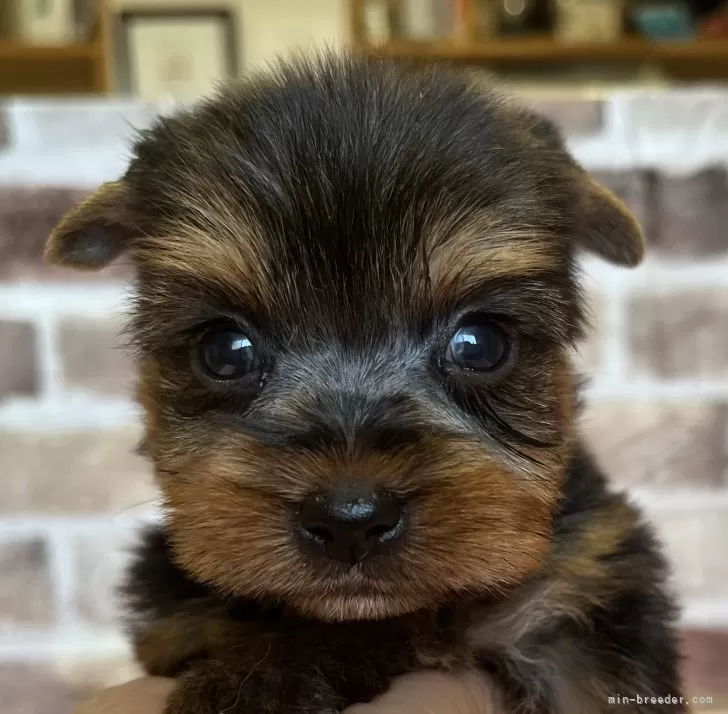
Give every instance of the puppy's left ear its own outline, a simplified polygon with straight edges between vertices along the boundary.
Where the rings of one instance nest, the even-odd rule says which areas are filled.
[[[576,241],[579,246],[615,264],[633,268],[643,260],[645,249],[643,232],[627,205],[610,191],[596,182],[581,166],[573,162],[572,166],[576,171],[579,219]],[[532,132],[549,151],[564,152],[565,146],[561,132],[552,120],[531,112],[529,118]]]
[[[123,181],[105,183],[91,196],[68,213],[53,231],[46,245],[45,254],[46,260],[55,264],[89,270],[99,269],[109,264],[127,250],[131,242],[138,234],[129,208],[127,188]]]
[[[587,250],[598,255],[608,261],[621,266],[634,267],[642,261],[645,251],[643,232],[631,211],[618,197],[586,174],[580,179],[582,183],[581,220],[577,240],[580,245]]]

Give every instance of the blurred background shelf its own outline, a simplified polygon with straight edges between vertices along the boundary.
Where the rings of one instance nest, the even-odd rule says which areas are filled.
[[[65,44],[30,44],[18,39],[0,38],[0,95],[35,94],[105,94],[111,90],[110,58],[112,53],[109,10],[105,0],[95,0],[91,37],[88,41]]]
[[[570,7],[585,13],[598,4],[607,9],[611,6],[610,22],[599,22],[599,18],[583,19],[576,30],[577,19],[562,17],[566,4],[553,0],[551,14],[546,13],[530,25],[526,21],[514,32],[507,15],[508,2],[495,0],[349,0],[351,38],[359,51],[398,58],[485,66],[500,72],[532,72],[542,76],[546,73],[576,70],[586,77],[591,66],[626,68],[630,66],[669,79],[699,81],[728,81],[728,2],[723,7],[722,14],[685,16],[684,26],[661,32],[639,24],[641,16],[637,14],[638,0],[601,0],[591,3],[570,3]],[[411,7],[424,7],[423,3],[442,2],[448,11],[423,24],[412,13]],[[538,7],[535,2],[522,2],[517,7]]]
[[[371,52],[385,56],[404,58],[490,62],[545,62],[598,61],[684,61],[689,62],[728,61],[728,40],[698,40],[686,42],[652,42],[637,38],[626,38],[614,43],[578,43],[570,44],[559,42],[549,37],[530,37],[515,39],[502,39],[473,43],[463,43],[456,40],[443,40],[432,42],[397,40],[378,45],[364,42],[361,46]]]
[[[89,43],[77,43],[66,45],[30,45],[15,41],[7,40],[0,40],[0,60],[19,62],[31,60],[55,60],[82,59],[95,61],[104,53],[103,45],[97,42]]]

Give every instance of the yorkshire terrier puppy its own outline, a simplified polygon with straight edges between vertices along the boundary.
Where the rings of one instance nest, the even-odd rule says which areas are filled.
[[[640,230],[627,209],[574,162],[553,124],[452,72],[406,66],[376,59],[324,57],[297,61],[223,90],[218,95],[141,133],[123,179],[107,184],[63,220],[50,239],[47,254],[56,263],[94,270],[126,253],[136,268],[136,297],[130,329],[138,354],[146,446],[165,500],[165,525],[147,533],[129,577],[130,629],[139,659],[149,673],[179,678],[166,714],[330,714],[379,695],[401,673],[428,668],[482,668],[492,673],[511,711],[526,714],[591,714],[611,711],[609,696],[633,697],[624,712],[685,711],[657,697],[679,696],[673,604],[664,589],[666,567],[648,527],[623,495],[611,492],[576,430],[577,383],[569,355],[585,324],[576,263],[582,249],[624,266],[636,265],[644,253]]]

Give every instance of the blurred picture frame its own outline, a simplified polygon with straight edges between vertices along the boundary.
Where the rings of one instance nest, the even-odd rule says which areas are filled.
[[[143,100],[156,101],[160,100],[191,101],[209,93],[218,81],[239,75],[239,64],[235,16],[231,9],[205,6],[200,8],[133,9],[121,12],[119,16],[122,54],[130,93]]]

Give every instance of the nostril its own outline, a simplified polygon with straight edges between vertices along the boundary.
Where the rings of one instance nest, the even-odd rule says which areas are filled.
[[[393,540],[402,534],[403,526],[403,510],[401,505],[395,498],[388,494],[379,494],[377,500],[377,506],[372,515],[372,517],[365,532],[366,539],[372,542],[384,542]]]
[[[334,534],[327,528],[319,526],[303,526],[303,528],[307,534],[325,543],[333,543],[335,539]]]
[[[383,535],[392,530],[391,526],[383,525],[373,526],[372,528],[368,529],[366,535],[370,538],[378,538]]]
[[[392,540],[398,536],[398,531],[399,521],[392,526],[388,525],[377,525],[370,528],[366,531],[366,540],[384,542],[390,540]]]

